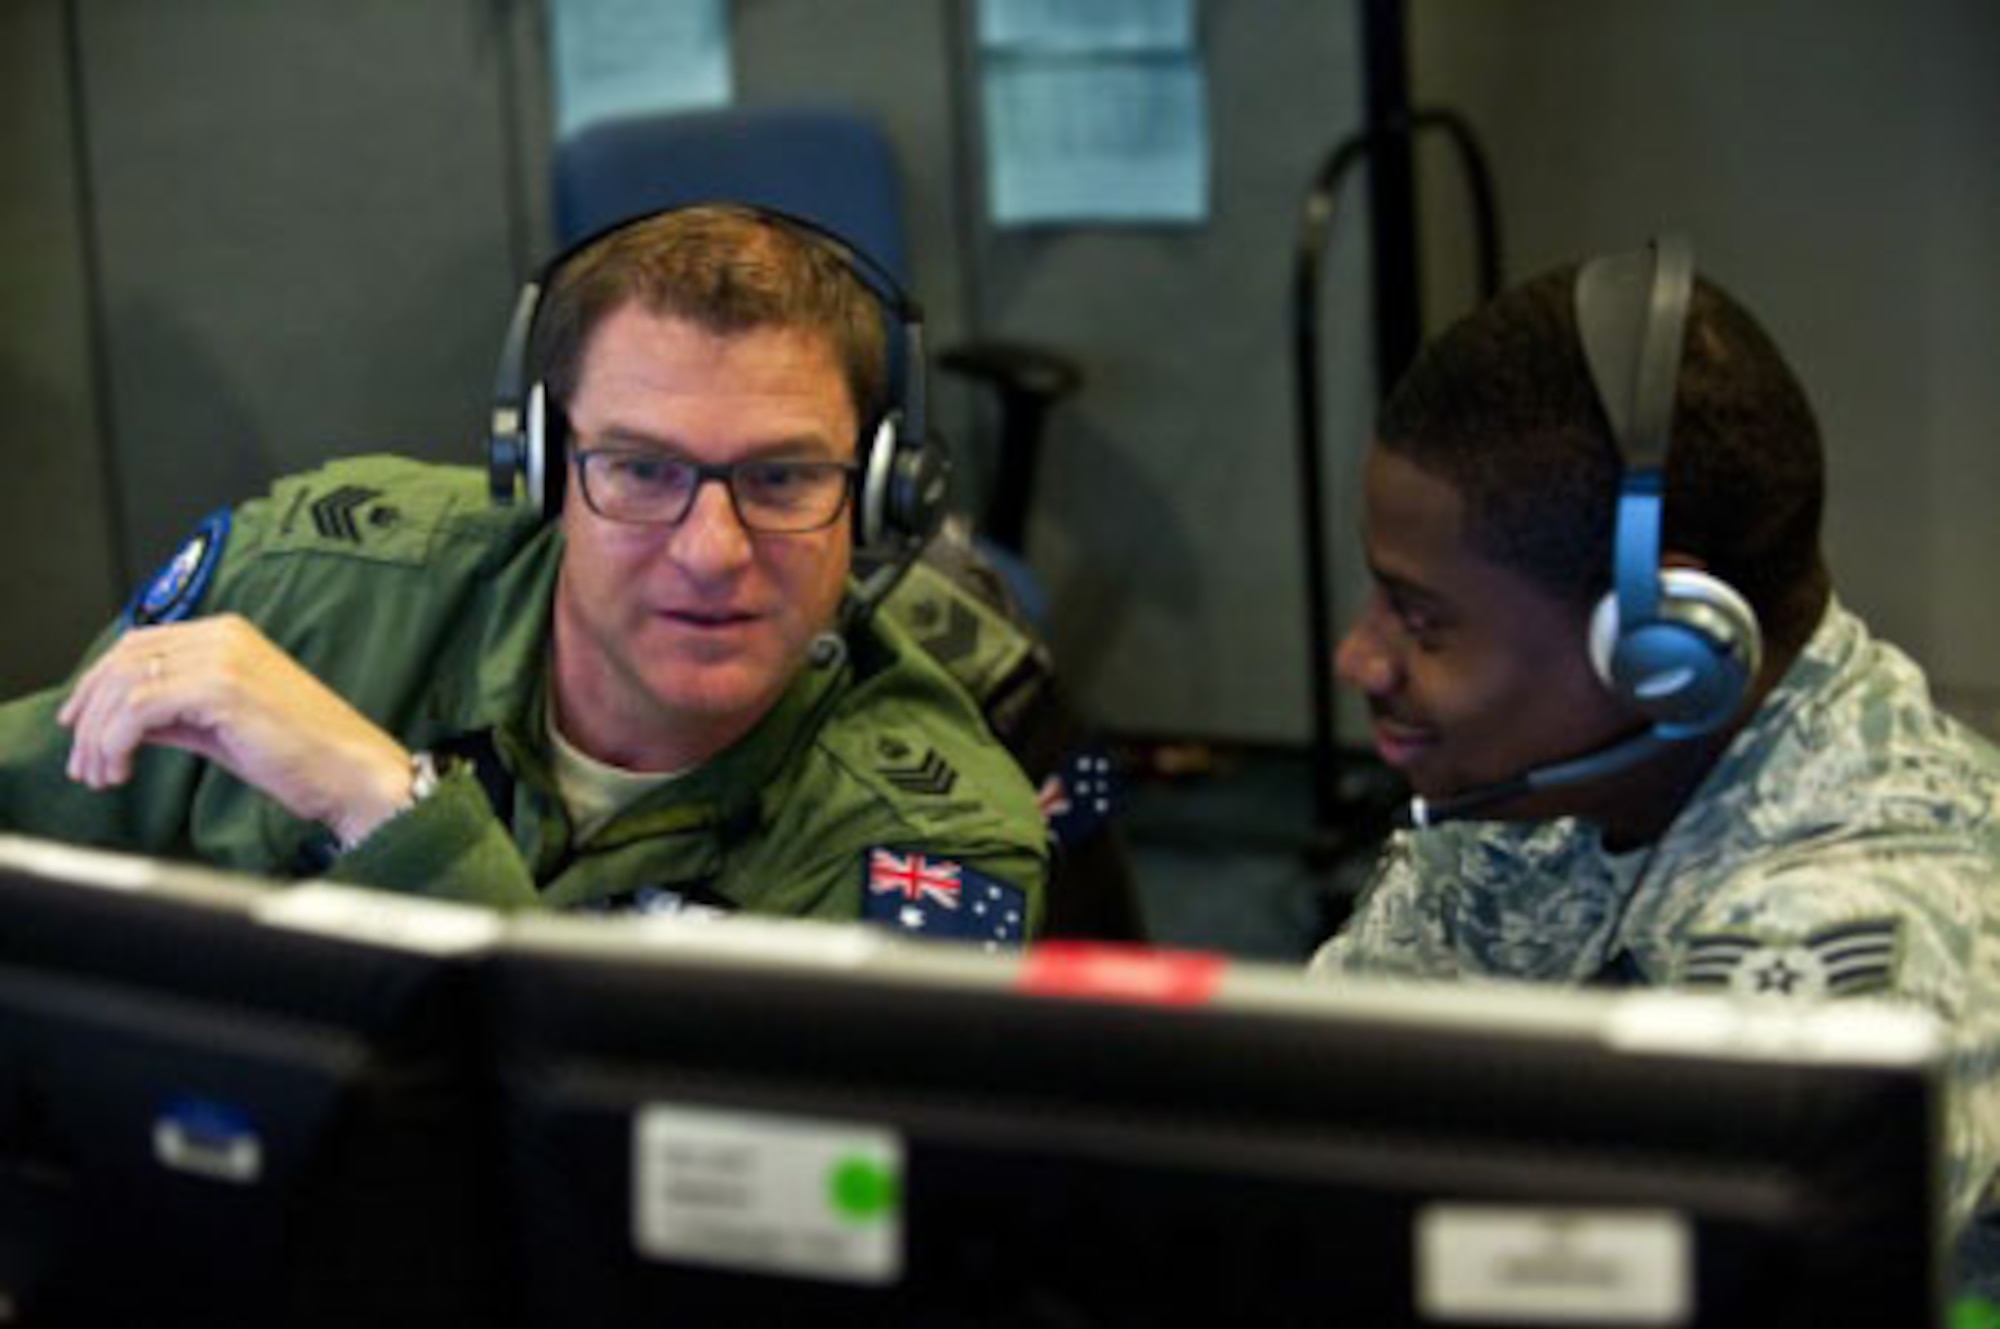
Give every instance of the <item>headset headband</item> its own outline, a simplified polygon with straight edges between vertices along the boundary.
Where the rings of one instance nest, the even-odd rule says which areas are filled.
[[[725,211],[785,230],[799,241],[823,249],[874,299],[885,322],[897,325],[886,346],[887,410],[861,420],[862,436],[856,440],[861,471],[853,526],[858,573],[865,571],[857,598],[864,614],[885,595],[940,523],[947,500],[951,458],[928,434],[922,311],[883,263],[812,220],[758,205],[726,202],[663,208],[595,230],[548,260],[522,288],[511,315],[496,376],[488,444],[489,483],[495,502],[512,502],[524,481],[529,500],[551,517],[561,508],[565,472],[564,421],[533,371],[534,331],[543,296],[566,264],[614,234],[668,215],[698,209]]]
[[[1672,234],[1659,237],[1646,249],[1590,261],[1578,275],[1575,302],[1579,333],[1588,368],[1623,463],[1617,518],[1612,580],[1622,620],[1627,626],[1651,621],[1657,613],[1666,462],[1693,278],[1692,248],[1684,236]]]
[[[576,240],[543,263],[521,289],[511,314],[496,375],[493,402],[492,437],[518,436],[523,427],[527,397],[532,387],[530,362],[534,328],[543,296],[565,265],[611,236],[670,214],[703,209],[725,211],[780,226],[832,253],[852,276],[874,296],[896,325],[900,350],[892,349],[889,358],[890,396],[906,437],[925,438],[928,427],[922,310],[884,263],[816,222],[789,212],[758,205],[731,202],[682,205],[645,213],[603,226]]]

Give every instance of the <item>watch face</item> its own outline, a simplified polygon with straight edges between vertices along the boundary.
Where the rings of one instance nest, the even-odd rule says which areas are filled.
[[[412,778],[409,797],[412,804],[422,801],[435,791],[441,777],[441,773],[437,760],[429,751],[414,753],[411,759]]]

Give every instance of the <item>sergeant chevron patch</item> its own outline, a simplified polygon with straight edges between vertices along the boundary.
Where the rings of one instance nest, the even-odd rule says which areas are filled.
[[[1848,922],[1827,927],[1801,938],[1737,933],[1696,935],[1688,941],[1681,978],[1686,985],[1699,988],[1723,988],[1740,993],[1801,997],[1842,996],[1883,990],[1892,986],[1901,956],[1900,921],[1886,918]]]
[[[932,748],[926,748],[920,756],[900,740],[886,739],[878,745],[878,751],[884,759],[875,769],[892,786],[906,793],[931,796],[942,796],[950,793],[956,785],[958,774],[954,767]]]
[[[323,538],[357,544],[363,541],[355,519],[356,512],[373,499],[380,497],[382,491],[358,486],[345,485],[317,498],[311,505],[311,512],[316,530]]]
[[[914,618],[919,630],[919,642],[929,654],[948,667],[974,654],[979,647],[980,625],[976,616],[963,603],[953,600],[940,607],[928,602],[917,607]]]

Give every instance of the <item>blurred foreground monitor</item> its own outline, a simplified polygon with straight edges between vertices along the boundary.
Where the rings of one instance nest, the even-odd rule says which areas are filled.
[[[1269,1324],[1942,1324],[1939,1040],[1926,1018],[1861,1003],[1798,1007],[1677,994],[1319,984],[1218,956],[1060,943],[998,957],[843,926],[734,920],[517,918],[312,884],[282,888],[138,860],[0,838],[0,1302],[17,1323],[204,1323],[1098,1325],[1200,1321]]]

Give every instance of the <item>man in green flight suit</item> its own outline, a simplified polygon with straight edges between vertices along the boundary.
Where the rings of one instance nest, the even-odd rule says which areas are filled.
[[[483,473],[384,457],[342,460],[211,519],[137,598],[67,685],[0,707],[0,825],[62,839],[511,908],[733,910],[853,921],[985,944],[1020,944],[1039,922],[1048,849],[1035,794],[966,693],[887,616],[856,612],[852,557],[912,539],[879,491],[924,441],[898,437],[883,295],[836,240],[796,221],[747,208],[685,208],[627,225],[557,263],[531,316],[533,437],[525,440],[530,503],[495,505]]]

